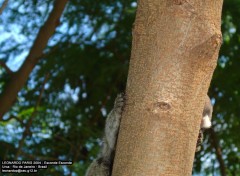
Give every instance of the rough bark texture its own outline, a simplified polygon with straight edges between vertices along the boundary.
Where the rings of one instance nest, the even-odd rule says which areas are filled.
[[[11,78],[9,82],[7,83],[6,87],[0,97],[0,120],[1,120],[3,116],[11,107],[15,101],[18,93],[24,85],[27,80],[29,75],[41,57],[43,53],[43,51],[46,46],[49,39],[54,33],[56,27],[58,26],[60,17],[68,0],[56,0],[55,3],[53,10],[49,16],[47,21],[46,22],[42,27],[39,32],[37,37],[29,53],[29,54],[23,64],[18,71],[11,74]]]
[[[184,176],[191,175],[194,156],[204,103],[213,72],[217,63],[218,54],[221,43],[221,33],[220,31],[222,0],[138,0],[138,7],[133,32],[132,50],[126,92],[127,100],[121,124],[113,170],[113,176],[154,176],[158,175],[169,176]]]

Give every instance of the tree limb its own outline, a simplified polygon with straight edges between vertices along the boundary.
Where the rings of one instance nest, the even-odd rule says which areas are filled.
[[[8,4],[8,0],[5,0],[2,5],[0,9],[0,16],[7,5]]]
[[[40,104],[44,90],[45,85],[49,77],[49,74],[46,74],[44,80],[37,102],[34,108],[34,110],[29,119],[26,125],[25,124],[25,129],[23,133],[23,135],[20,141],[19,142],[17,151],[15,156],[15,160],[17,160],[19,155],[21,154],[21,150],[23,145],[26,138],[29,134],[30,132],[30,128],[32,124],[33,120],[33,119],[35,116],[37,112],[38,107]]]
[[[62,13],[68,1],[69,0],[62,0],[60,1],[56,0],[55,3],[54,7],[47,20],[40,30],[30,51],[29,54],[23,64],[17,72],[14,72],[10,80],[7,84],[6,87],[0,97],[0,120],[1,120],[3,116],[11,107],[15,101],[18,93],[24,85],[27,80],[29,76],[29,75],[37,63],[41,58],[39,57],[42,55],[43,51],[47,44],[49,39],[54,33],[55,29],[59,23],[59,20]]]
[[[6,63],[0,60],[0,66],[4,68],[8,74],[12,74],[13,72],[6,64]]]
[[[210,131],[210,135],[211,139],[210,138],[213,148],[214,146],[216,157],[217,155],[217,160],[218,160],[220,167],[221,174],[222,176],[226,176],[227,175],[226,172],[226,167],[224,163],[224,160],[223,160],[221,147],[219,145],[218,139],[216,134],[213,128],[212,128],[208,131]]]

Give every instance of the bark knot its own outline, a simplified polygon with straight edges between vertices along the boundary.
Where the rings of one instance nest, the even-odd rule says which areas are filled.
[[[157,109],[165,111],[169,110],[171,107],[171,106],[168,102],[162,101],[160,102],[156,102],[154,105],[154,109]]]
[[[185,0],[174,0],[173,3],[177,5],[181,5],[187,1]]]
[[[214,49],[216,49],[222,45],[222,35],[220,34],[216,34],[212,36],[212,42]]]

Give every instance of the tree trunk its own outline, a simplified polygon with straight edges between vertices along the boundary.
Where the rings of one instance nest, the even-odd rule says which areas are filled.
[[[149,1],[143,0],[139,0],[133,35],[132,49],[129,72],[126,91],[127,98],[120,129],[116,154],[113,169],[113,176],[149,176],[153,175],[170,176],[184,176],[191,175],[196,145],[204,103],[213,72],[217,63],[218,54],[221,43],[221,33],[220,31],[222,0],[153,0]]]

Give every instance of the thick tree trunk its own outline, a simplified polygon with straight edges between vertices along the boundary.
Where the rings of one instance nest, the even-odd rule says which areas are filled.
[[[194,156],[204,103],[213,72],[216,66],[219,50],[221,43],[221,33],[220,31],[222,0],[153,0],[149,1],[143,0],[139,0],[133,35],[132,51],[126,91],[127,99],[125,108],[121,124],[113,170],[113,176],[137,176],[141,175],[146,176],[156,175],[169,176],[182,176],[191,175]]]

